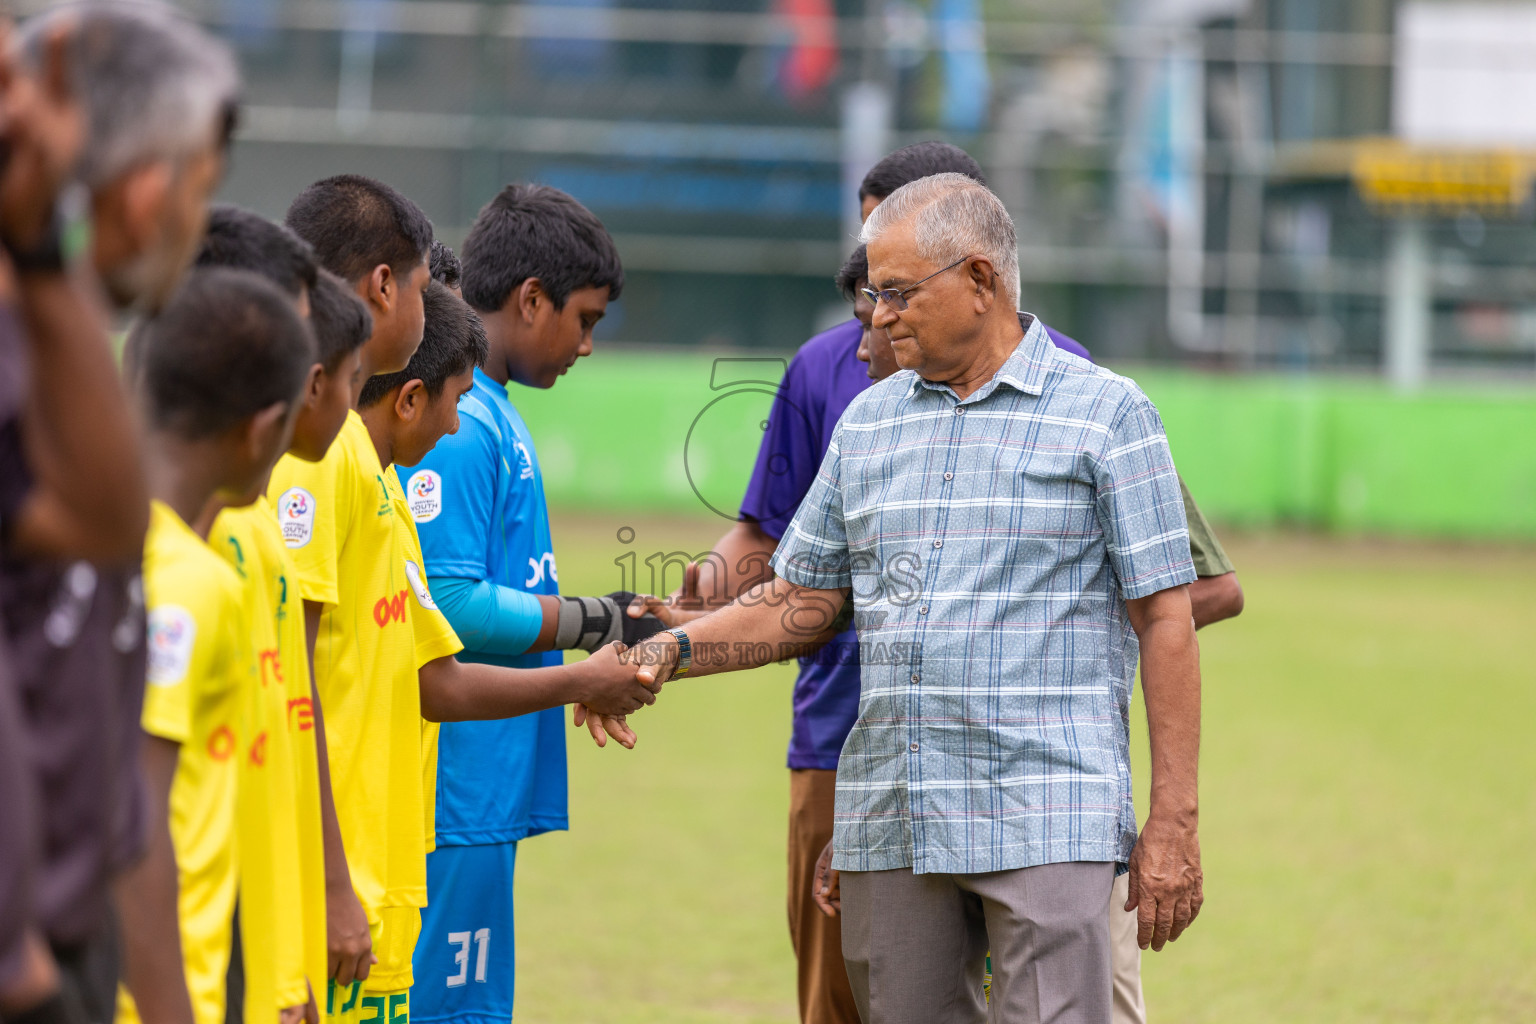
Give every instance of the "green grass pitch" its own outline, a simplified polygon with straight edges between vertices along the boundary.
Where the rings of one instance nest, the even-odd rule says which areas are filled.
[[[1205,695],[1201,826],[1208,902],[1192,932],[1160,954],[1144,954],[1144,974],[1151,1021],[1221,1024],[1514,1021],[1536,1015],[1536,887],[1531,870],[1536,834],[1536,549],[1363,543],[1340,540],[1253,537],[1229,543],[1249,598],[1244,617],[1201,632]],[[794,979],[784,905],[790,666],[774,666],[754,673],[671,684],[658,704],[631,720],[641,738],[635,751],[598,750],[580,733],[571,732],[571,832],[528,840],[519,852],[517,1020],[524,1022],[788,1023],[795,1020]],[[553,523],[563,593],[617,590],[626,553],[645,575],[647,554],[706,550],[727,524],[711,519],[655,521],[556,510]],[[1139,808],[1146,813],[1145,727],[1139,702],[1133,711]]]

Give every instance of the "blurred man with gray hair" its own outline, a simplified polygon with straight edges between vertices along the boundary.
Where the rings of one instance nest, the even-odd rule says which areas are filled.
[[[1127,869],[1143,945],[1159,950],[1192,922],[1203,900],[1196,824],[1200,670],[1187,585],[1195,579],[1178,481],[1157,411],[1134,383],[1052,345],[1035,316],[1015,313],[1019,289],[1015,227],[997,197],[967,176],[943,173],[905,185],[876,208],[865,225],[874,326],[888,332],[900,371],[854,398],[837,427],[820,472],[774,555],[776,576],[722,609],[640,644],[631,654],[642,682],[755,667],[819,641],[851,595],[863,669],[859,716],[838,760],[833,866],[842,872],[843,950],[856,1001],[865,1024],[985,1020],[982,959],[992,951],[992,1020],[1104,1024],[1111,1016],[1109,905],[1114,877]],[[1139,655],[1152,745],[1152,811],[1138,839],[1131,793],[1127,707]]]
[[[26,22],[20,35],[24,59],[39,61],[47,40],[59,30],[66,34],[68,67],[85,115],[86,138],[74,177],[89,193],[92,261],[113,302],[122,307],[158,308],[192,260],[205,227],[208,201],[222,177],[225,152],[234,126],[239,82],[237,65],[228,47],[170,8],[157,3],[96,1],[59,6]]]
[[[169,8],[158,4],[89,2],[55,7],[26,22],[5,52],[7,106],[25,84],[37,122],[69,145],[52,147],[70,157],[53,164],[11,139],[0,187],[0,239],[20,284],[20,309],[32,351],[32,407],[16,429],[0,435],[0,464],[19,504],[0,537],[0,614],[21,706],[39,842],[31,874],[30,928],[46,942],[69,1015],[96,1022],[112,1019],[118,979],[116,929],[109,908],[114,883],[125,942],[123,976],[145,1020],[178,1024],[192,1021],[176,928],[178,870],[172,857],[163,792],[141,786],[139,717],[146,673],[140,559],[148,509],[137,428],[113,361],[97,276],[117,309],[155,310],[176,287],[204,232],[207,202],[221,176],[239,85],[230,49]],[[30,176],[24,223],[12,225],[4,214],[21,170],[44,165],[56,173]]]

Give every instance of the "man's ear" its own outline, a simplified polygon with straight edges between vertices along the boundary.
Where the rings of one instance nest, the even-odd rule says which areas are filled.
[[[539,279],[534,276],[524,280],[512,294],[519,315],[525,324],[532,325],[541,303],[548,303],[550,300]]]
[[[974,289],[974,307],[978,313],[986,313],[1002,297],[998,285],[998,276],[992,263],[984,256],[978,256],[973,258],[969,265],[970,286]]]
[[[159,160],[144,165],[130,172],[120,183],[117,198],[120,204],[121,222],[128,242],[135,252],[143,251],[160,231],[175,173],[171,160]]]
[[[390,312],[397,298],[398,286],[391,269],[387,264],[379,264],[369,273],[360,289],[361,295],[370,306],[386,313]]]
[[[429,397],[424,382],[419,379],[413,379],[406,382],[399,390],[396,397],[394,407],[397,418],[406,423],[414,422],[424,411]]]
[[[301,392],[306,406],[313,407],[319,400],[323,390],[324,384],[325,369],[323,364],[316,362],[310,369]]]
[[[287,440],[284,436],[289,426],[291,404],[286,401],[277,401],[258,411],[247,422],[243,439],[246,455],[253,464],[268,460],[274,452],[280,453],[287,449]]]

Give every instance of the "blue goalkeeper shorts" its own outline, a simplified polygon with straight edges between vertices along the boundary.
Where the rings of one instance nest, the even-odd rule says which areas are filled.
[[[422,927],[413,958],[414,981],[410,998],[412,1024],[449,1020],[485,1024],[504,1024],[512,1018],[515,986],[515,939],[513,887],[517,842],[487,845],[439,847],[427,856],[428,906],[422,910]]]

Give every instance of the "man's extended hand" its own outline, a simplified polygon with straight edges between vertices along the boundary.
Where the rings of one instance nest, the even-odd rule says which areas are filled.
[[[652,616],[667,628],[677,627],[707,614],[710,610],[699,596],[700,563],[691,561],[685,568],[683,585],[680,590],[669,597],[664,598],[653,595],[638,595],[628,604],[627,615],[633,619],[640,619],[647,616]]]
[[[840,872],[832,867],[834,853],[832,841],[830,839],[819,857],[814,870],[812,890],[813,899],[825,915],[836,918],[840,912]]]
[[[1194,824],[1166,823],[1153,815],[1142,830],[1129,861],[1129,897],[1124,909],[1138,911],[1138,945],[1143,949],[1161,950],[1166,942],[1175,941],[1197,917],[1203,903],[1203,876],[1197,830]]]
[[[663,684],[670,679],[678,664],[679,650],[677,638],[673,634],[664,632],[623,652],[621,656],[625,663],[633,668],[637,679],[654,692],[659,693]]]
[[[327,925],[328,969],[330,976],[338,986],[348,986],[355,980],[366,980],[377,957],[372,953],[371,940],[366,914],[349,884],[346,888],[327,886]]]
[[[625,716],[605,716],[594,713],[583,704],[578,703],[573,706],[573,725],[578,728],[585,724],[597,746],[603,748],[610,736],[626,749],[633,749],[637,736],[628,725]]]
[[[599,649],[584,661],[568,667],[578,674],[582,682],[577,703],[585,705],[589,712],[612,718],[619,718],[654,703],[660,687],[648,685],[649,681],[641,678],[633,663],[621,657],[628,649],[620,642],[614,642]]]

